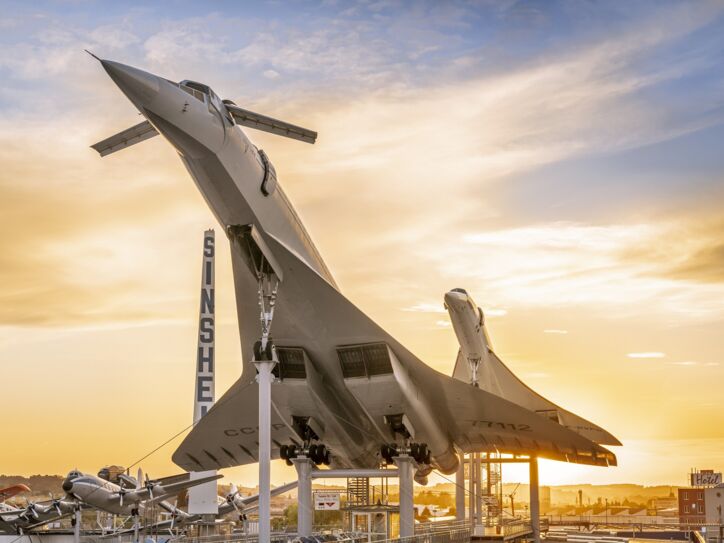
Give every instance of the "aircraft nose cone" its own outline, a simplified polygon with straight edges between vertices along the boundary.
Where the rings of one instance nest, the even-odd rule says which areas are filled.
[[[457,304],[461,302],[466,302],[468,298],[467,293],[462,292],[459,290],[452,290],[444,294],[444,298],[445,304],[451,306],[449,305]]]
[[[159,90],[159,77],[139,69],[113,61],[102,60],[101,63],[105,70],[117,85],[128,97],[134,104],[139,105],[145,104],[154,98]]]
[[[73,485],[72,481],[68,479],[65,479],[62,485],[62,489],[66,492],[68,493],[72,491]]]

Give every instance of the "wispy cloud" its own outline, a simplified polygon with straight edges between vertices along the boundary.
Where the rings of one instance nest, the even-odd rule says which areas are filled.
[[[648,352],[635,352],[629,353],[626,355],[630,358],[639,359],[656,359],[665,358],[665,353],[661,352],[652,351]]]
[[[437,313],[447,313],[442,303],[419,302],[419,303],[413,305],[402,309],[403,311],[410,312]]]

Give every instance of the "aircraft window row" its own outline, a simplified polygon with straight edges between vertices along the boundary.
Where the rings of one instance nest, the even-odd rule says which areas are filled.
[[[392,374],[392,369],[388,345],[384,343],[375,343],[337,348],[337,351],[344,378],[365,377],[369,377],[379,375]]]

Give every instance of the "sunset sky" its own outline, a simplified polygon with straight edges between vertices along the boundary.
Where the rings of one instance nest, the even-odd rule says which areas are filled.
[[[430,366],[451,374],[458,347],[441,299],[449,288],[464,287],[485,310],[495,351],[526,383],[555,402],[605,427],[622,441],[617,469],[590,468],[545,462],[540,470],[543,484],[586,482],[684,483],[690,467],[724,469],[724,1],[558,2],[493,1],[447,2],[165,2],[0,2],[0,340],[2,431],[0,474],[65,473],[74,467],[94,473],[105,464],[130,465],[191,423],[202,236],[210,225],[217,229],[217,392],[224,392],[241,373],[241,358],[227,242],[171,146],[159,137],[101,160],[88,146],[139,121],[138,113],[85,50],[177,80],[198,79],[243,107],[318,130],[318,143],[312,146],[252,131],[248,134],[273,160],[282,183],[344,293]],[[179,470],[169,461],[178,439],[143,461],[144,470],[159,476]],[[227,469],[227,480],[255,484],[255,467]],[[291,481],[294,472],[275,462],[273,482]]]

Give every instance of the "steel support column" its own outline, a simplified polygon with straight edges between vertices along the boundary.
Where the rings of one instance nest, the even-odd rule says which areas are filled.
[[[456,512],[456,520],[460,521],[465,519],[465,486],[464,465],[465,459],[462,453],[456,474],[455,500]]]
[[[476,485],[474,477],[474,467],[473,454],[469,453],[467,462],[468,468],[468,514],[471,527],[474,528],[475,524],[475,505]]]
[[[81,511],[80,506],[77,505],[74,510],[74,526],[73,524],[74,532],[74,543],[80,543],[81,518]],[[137,522],[134,526],[135,532],[134,534],[136,543],[138,540],[138,533]]]
[[[271,448],[271,385],[273,377],[272,371],[276,361],[254,361],[255,365],[258,371],[257,378],[259,389],[259,477],[259,501],[258,516],[259,520],[258,539],[259,543],[270,543],[270,501],[271,497],[270,476]]]
[[[476,481],[476,493],[475,500],[476,520],[476,524],[481,525],[483,522],[483,502],[482,479],[482,470],[481,453],[475,453],[474,458],[475,458],[474,465]]]
[[[400,455],[393,459],[398,468],[399,474],[399,492],[400,522],[400,538],[410,537],[414,535],[414,493],[413,485],[414,481],[413,477],[414,473],[414,460],[410,457],[406,455]]]
[[[312,481],[312,473],[314,465],[311,459],[300,455],[299,457],[292,459],[298,475],[298,483],[297,490],[298,494],[297,525],[297,535],[300,537],[307,537],[311,535],[313,527]]]
[[[536,457],[531,457],[529,465],[530,508],[531,525],[533,532],[533,539],[535,543],[540,543],[540,514],[539,491],[538,464]]]

